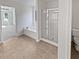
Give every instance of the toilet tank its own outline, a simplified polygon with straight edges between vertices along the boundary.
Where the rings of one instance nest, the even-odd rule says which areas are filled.
[[[79,29],[72,29],[72,35],[75,37],[79,37]]]

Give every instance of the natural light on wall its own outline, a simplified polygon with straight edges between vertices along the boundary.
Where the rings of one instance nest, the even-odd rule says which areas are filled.
[[[33,21],[28,24],[32,26],[30,26],[26,27],[26,29],[31,31],[36,32],[37,27],[36,29],[37,24],[36,17],[36,8],[35,7],[31,7],[32,10],[30,12],[32,11],[31,16],[32,14],[32,18],[31,21]]]

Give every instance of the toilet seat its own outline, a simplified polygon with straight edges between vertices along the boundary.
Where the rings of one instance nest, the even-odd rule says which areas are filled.
[[[75,47],[78,52],[79,50],[79,46],[77,44]]]
[[[75,44],[79,45],[79,38],[75,37],[74,36],[74,40]]]

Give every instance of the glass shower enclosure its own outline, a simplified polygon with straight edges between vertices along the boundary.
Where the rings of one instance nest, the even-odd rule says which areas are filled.
[[[43,16],[41,16],[43,20],[41,20],[42,25],[41,27],[42,29],[41,30],[42,36],[41,34],[42,38],[43,38],[49,41],[56,43],[58,43],[58,15],[59,11],[58,8],[52,8],[54,9],[50,9],[42,10],[41,14],[42,13],[41,15]]]
[[[0,10],[1,16],[0,15],[1,19],[1,40],[2,42],[6,41],[6,40],[11,38],[11,37],[15,36],[16,32],[16,28],[15,17],[15,8],[12,7],[2,6],[0,7],[1,11]]]

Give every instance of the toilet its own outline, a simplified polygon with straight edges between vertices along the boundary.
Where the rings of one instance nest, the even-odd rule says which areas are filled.
[[[74,40],[72,41],[74,41],[76,50],[79,51],[79,30],[77,29],[73,29],[73,36]]]
[[[74,36],[74,41],[76,50],[79,51],[79,38],[75,37]]]

